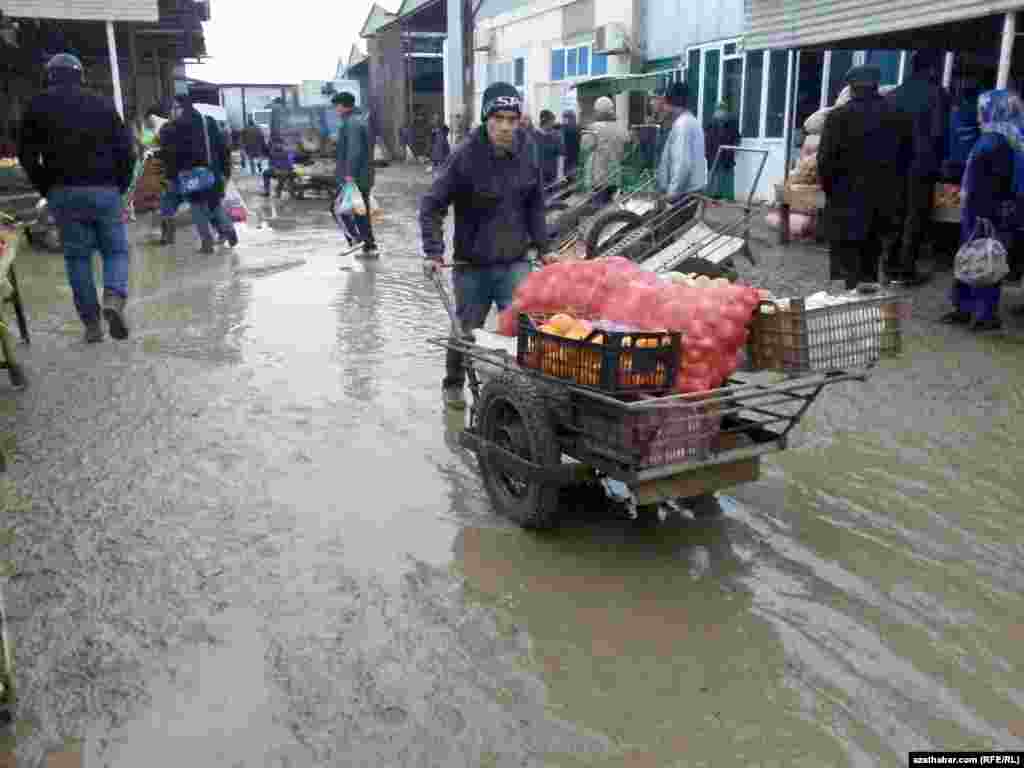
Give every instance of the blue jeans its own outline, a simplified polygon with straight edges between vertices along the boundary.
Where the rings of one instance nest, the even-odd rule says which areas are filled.
[[[122,221],[122,195],[116,187],[54,187],[47,196],[49,207],[60,230],[64,249],[66,269],[78,314],[83,323],[90,324],[99,320],[100,310],[93,273],[92,253],[98,249],[102,255],[104,292],[126,298],[128,290],[129,266],[129,249],[126,226]]]
[[[493,302],[501,311],[511,305],[515,290],[519,283],[531,270],[526,260],[507,265],[478,267],[472,266],[455,266],[453,277],[457,319],[464,333],[483,327]],[[465,380],[465,372],[461,353],[448,350],[446,362],[446,375],[442,387],[463,387]]]
[[[234,225],[227,212],[221,204],[221,200],[215,196],[209,195],[200,195],[190,200],[192,219],[200,237],[203,242],[214,240],[211,230],[211,224],[220,236],[226,237],[234,231]]]

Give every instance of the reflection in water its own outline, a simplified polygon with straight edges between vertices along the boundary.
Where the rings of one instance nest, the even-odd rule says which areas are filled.
[[[690,760],[737,757],[741,763],[772,758],[786,764],[833,765],[840,750],[828,736],[804,722],[795,694],[785,685],[781,646],[767,625],[751,614],[751,593],[742,583],[751,573],[754,544],[749,530],[726,519],[704,522],[677,520],[652,529],[617,520],[571,525],[550,536],[531,535],[515,529],[465,528],[455,542],[456,564],[467,581],[467,593],[512,625],[525,628],[532,640],[526,663],[546,680],[552,712],[610,736],[640,765],[671,765],[684,751]],[[622,765],[622,755],[587,765]]]
[[[345,287],[339,294],[334,306],[338,316],[337,338],[344,379],[344,392],[354,399],[367,403],[373,402],[380,394],[380,384],[377,380],[377,368],[380,352],[383,344],[380,314],[376,292],[377,270],[376,265],[368,265],[364,268],[348,273]]]

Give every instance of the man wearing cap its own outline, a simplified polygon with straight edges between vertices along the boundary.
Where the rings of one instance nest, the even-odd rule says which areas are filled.
[[[687,194],[704,188],[707,182],[707,173],[705,157],[705,140],[703,130],[696,118],[687,108],[688,88],[685,83],[677,82],[670,85],[665,98],[672,126],[660,157],[656,175],[657,189],[672,203]]]
[[[913,127],[910,117],[885,100],[878,91],[881,73],[877,67],[861,66],[850,70],[846,78],[851,90],[851,101],[829,112],[825,123],[818,151],[818,173],[827,198],[826,231],[830,244],[830,280],[843,279],[848,289],[865,288],[878,282],[879,260],[883,246],[891,250],[898,233],[904,208],[905,179],[913,154]]]
[[[354,183],[359,190],[366,204],[366,214],[353,216],[363,243],[363,256],[367,258],[377,258],[378,252],[374,237],[369,208],[374,177],[370,136],[368,121],[355,109],[355,96],[348,92],[341,92],[333,97],[332,102],[340,119],[336,151],[336,181],[339,188],[346,183]]]
[[[111,102],[82,88],[84,70],[77,57],[64,53],[52,57],[46,67],[48,88],[31,100],[22,120],[19,159],[35,188],[46,199],[62,236],[67,274],[78,314],[85,328],[85,339],[89,344],[104,340],[101,309],[93,276],[93,250],[101,251],[104,282],[102,316],[107,322],[111,336],[120,340],[129,336],[123,313],[128,288],[129,252],[126,226],[122,219],[122,197],[131,183],[135,161],[133,138]]]
[[[629,137],[625,129],[616,121],[614,101],[607,96],[602,96],[595,100],[594,108],[595,116],[594,121],[584,134],[581,147],[590,152],[591,185],[595,192],[595,204],[602,205],[610,202],[616,193],[619,180],[619,175]]]
[[[523,105],[517,89],[505,82],[489,85],[483,95],[482,126],[470,135],[455,150],[421,202],[420,210],[425,274],[432,278],[442,262],[445,248],[443,221],[449,207],[454,204],[455,216],[453,251],[456,315],[464,333],[483,327],[492,304],[503,310],[511,304],[517,283],[529,272],[529,251],[546,252],[547,234],[539,157],[528,148],[528,140],[519,128]],[[442,388],[447,407],[464,408],[463,390],[465,378],[462,356],[449,350]]]

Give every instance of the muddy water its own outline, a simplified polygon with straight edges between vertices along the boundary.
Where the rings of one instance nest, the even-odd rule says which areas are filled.
[[[272,226],[246,228],[238,252],[201,260],[186,239],[173,251],[139,246],[133,268],[132,341],[86,349],[80,343],[58,260],[40,254],[21,271],[37,341],[23,353],[34,384],[0,420],[18,439],[11,476],[28,511],[15,518],[11,556],[22,573],[6,586],[17,648],[27,758],[69,737],[85,738],[90,765],[224,765],[867,766],[904,764],[909,749],[1024,747],[1024,613],[1018,433],[1024,392],[1017,331],[980,341],[915,320],[908,355],[864,384],[839,386],[811,412],[793,450],[765,463],[762,480],[723,497],[724,518],[700,522],[676,514],[658,526],[640,526],[597,504],[568,516],[562,529],[544,537],[522,532],[493,515],[480,486],[473,459],[456,446],[457,420],[438,408],[443,355],[423,339],[446,328],[446,315],[418,270],[414,205],[423,177],[383,171],[379,197],[389,214],[379,233],[385,256],[375,265],[345,257],[320,203],[255,205]],[[765,252],[758,280],[769,287],[804,286],[812,254]],[[924,317],[941,303],[939,285],[921,296]]]

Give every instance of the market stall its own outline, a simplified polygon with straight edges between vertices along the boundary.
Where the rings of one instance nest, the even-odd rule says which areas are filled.
[[[971,92],[1019,84],[1024,73],[1024,62],[1012,56],[1020,0],[999,0],[987,3],[940,0],[923,6],[906,0],[872,0],[866,5],[855,0],[796,0],[781,13],[773,0],[751,0],[750,29],[746,42],[747,48],[786,48],[809,52],[827,49],[853,51],[903,51],[930,50],[947,52],[943,81],[954,105]],[[807,220],[816,218],[826,202],[803,151],[795,160],[791,153],[797,149],[791,139],[787,146],[786,181],[775,190],[781,206],[780,240],[788,241],[791,214],[795,214],[804,231],[813,231]],[[960,218],[948,185],[956,185],[959,177],[947,174],[936,189],[936,203],[932,219],[937,225],[957,224]],[[796,72],[792,70],[789,91],[792,100],[789,115],[795,124]],[[791,124],[789,135],[794,137],[802,126]]]

